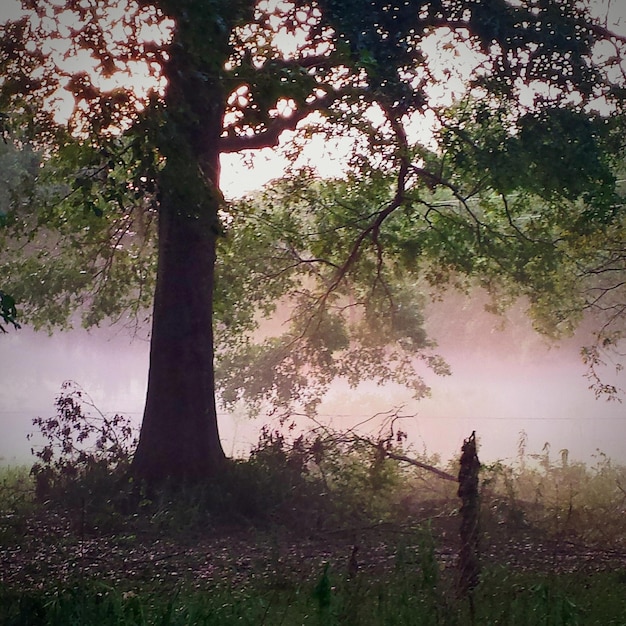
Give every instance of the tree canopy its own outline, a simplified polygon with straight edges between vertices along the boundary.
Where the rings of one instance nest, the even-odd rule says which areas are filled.
[[[28,0],[24,17],[3,25],[0,52],[0,113],[16,146],[30,146],[41,159],[32,183],[5,215],[1,228],[3,286],[19,303],[23,317],[39,325],[63,326],[78,308],[86,326],[126,313],[138,318],[154,299],[150,377],[145,417],[135,465],[136,475],[150,479],[199,476],[218,467],[222,456],[215,419],[215,384],[224,403],[265,398],[285,407],[296,401],[310,408],[332,378],[400,380],[423,394],[419,362],[446,371],[424,332],[417,294],[425,287],[475,280],[490,289],[499,303],[522,294],[529,298],[537,324],[552,332],[574,323],[584,307],[604,307],[609,325],[622,319],[619,297],[623,272],[623,206],[618,179],[624,157],[624,39],[592,12],[595,4],[565,0],[398,0],[289,2],[267,0],[93,1],[42,2]],[[220,155],[277,146],[288,134],[294,166],[288,178],[259,195],[240,202],[225,201],[220,186]],[[337,180],[324,181],[297,161],[302,144],[318,133],[328,142],[350,142],[349,154]],[[271,316],[281,301],[294,307],[288,332],[259,345],[254,341],[259,311]],[[213,378],[213,341],[217,340],[218,379]]]

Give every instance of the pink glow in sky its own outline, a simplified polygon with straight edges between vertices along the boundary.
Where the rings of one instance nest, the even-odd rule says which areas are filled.
[[[559,450],[568,448],[571,458],[589,461],[598,448],[617,462],[626,463],[626,411],[623,404],[595,399],[588,387],[577,349],[586,338],[583,334],[558,345],[550,345],[533,331],[520,310],[512,312],[504,330],[498,330],[501,320],[482,311],[482,299],[452,295],[431,310],[428,327],[454,372],[446,379],[426,374],[433,396],[417,402],[406,389],[394,385],[380,386],[364,383],[354,391],[339,383],[333,386],[320,408],[321,420],[338,428],[346,428],[377,413],[403,406],[400,413],[411,416],[402,424],[416,450],[440,453],[445,460],[457,454],[463,439],[476,429],[481,443],[481,459],[485,462],[515,457],[520,430],[528,434],[529,452],[539,453],[547,441],[557,458]],[[71,379],[81,384],[102,411],[128,414],[139,424],[144,404],[148,366],[148,343],[141,339],[131,339],[123,330],[103,329],[46,335],[25,329],[0,337],[0,362],[4,364],[0,389],[0,456],[7,462],[27,462],[30,444],[25,440],[33,417],[54,415],[53,402],[64,380]],[[221,413],[219,422],[225,449],[229,454],[244,454],[255,443],[265,418],[252,421],[242,415]]]

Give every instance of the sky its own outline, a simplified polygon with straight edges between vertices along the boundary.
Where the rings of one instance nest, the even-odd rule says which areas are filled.
[[[427,326],[452,368],[453,376],[440,378],[425,374],[433,395],[427,400],[415,401],[404,388],[363,384],[356,391],[336,383],[320,408],[321,419],[337,427],[348,427],[378,412],[400,408],[410,442],[417,451],[438,452],[446,459],[458,453],[464,437],[476,429],[481,445],[482,460],[514,459],[521,431],[527,432],[529,451],[539,453],[548,441],[556,458],[560,449],[567,448],[572,457],[591,461],[598,449],[619,462],[626,463],[626,410],[623,404],[595,399],[584,376],[585,370],[579,356],[579,347],[589,338],[583,333],[559,345],[549,344],[535,333],[519,308],[510,313],[503,330],[501,320],[483,311],[479,293],[467,298],[451,293],[443,303],[430,305]],[[0,463],[28,462],[30,445],[26,440],[34,416],[48,417],[54,413],[53,401],[65,379],[80,383],[103,412],[128,414],[138,425],[142,414],[148,370],[148,342],[117,328],[101,328],[89,332],[81,330],[49,336],[26,329],[0,337]],[[227,197],[239,196],[280,175],[286,163],[269,150],[259,153],[252,171],[233,155],[223,160],[222,183]],[[252,422],[242,415],[220,414],[220,428],[227,454],[244,454],[256,440],[263,418]],[[321,174],[337,174],[342,162],[341,150],[330,152],[320,139],[308,149],[320,165]],[[611,10],[613,22],[619,19],[626,30],[626,4],[620,0],[597,0],[598,11]],[[0,18],[9,17],[10,2],[0,7]],[[605,374],[612,377],[610,367]]]

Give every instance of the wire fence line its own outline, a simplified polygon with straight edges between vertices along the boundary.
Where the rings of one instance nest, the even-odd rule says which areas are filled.
[[[411,417],[416,421],[428,420],[433,421],[453,420],[462,421],[545,421],[573,421],[582,422],[587,421],[591,422],[606,421],[626,421],[626,414],[619,416],[505,416],[457,416],[417,415]],[[55,410],[51,407],[42,409],[0,410],[0,416],[7,415],[32,415],[49,412]],[[372,416],[368,414],[358,414],[339,413],[335,414],[317,414],[316,418],[329,419],[365,419]],[[115,410],[102,412],[108,416],[116,414],[134,416],[142,415],[144,411],[136,411]],[[218,412],[217,416],[221,418],[234,415],[228,412]]]

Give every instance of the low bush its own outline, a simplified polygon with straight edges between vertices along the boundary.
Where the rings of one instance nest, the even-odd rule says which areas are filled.
[[[163,485],[157,490],[148,490],[129,479],[128,472],[136,439],[129,419],[121,415],[107,416],[98,409],[86,392],[73,382],[66,382],[55,401],[56,415],[32,420],[44,444],[31,449],[37,459],[30,471],[37,503],[74,513],[83,532],[94,530],[115,530],[125,523],[143,524],[158,532],[184,532],[224,523],[240,523],[265,527],[276,525],[295,530],[323,530],[391,520],[401,509],[395,505],[404,498],[407,473],[396,460],[389,459],[385,453],[402,443],[402,436],[374,441],[330,432],[293,435],[290,427],[282,429],[263,428],[258,442],[247,459],[229,460],[220,476],[196,485]]]
[[[264,427],[261,432],[259,440],[247,459],[230,460],[218,478],[203,484],[173,489],[166,486],[143,501],[161,523],[173,528],[190,528],[190,520],[198,520],[200,525],[241,523],[261,528],[278,527],[288,528],[292,532],[322,532],[387,521],[397,518],[400,510],[396,505],[403,497],[404,474],[398,462],[383,457],[375,446],[358,441],[349,442],[337,437],[320,438],[317,434],[290,436],[280,430]]]
[[[110,488],[116,493],[119,486],[116,480],[124,477],[129,467],[132,451],[136,444],[135,433],[128,417],[117,414],[109,418],[97,408],[89,396],[75,382],[67,381],[62,385],[62,391],[55,401],[56,415],[49,418],[36,417],[33,421],[46,443],[30,450],[38,460],[32,467],[31,473],[34,478],[36,495],[39,500],[61,500],[72,503],[75,498],[82,500],[87,496],[97,493],[101,495]]]

